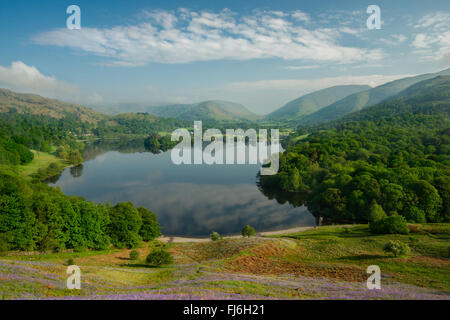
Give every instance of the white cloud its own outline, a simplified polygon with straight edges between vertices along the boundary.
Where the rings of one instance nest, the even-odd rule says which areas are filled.
[[[297,20],[302,21],[307,23],[310,22],[311,19],[309,15],[308,14],[303,12],[299,10],[296,11],[292,13],[292,17]]]
[[[308,70],[320,68],[320,66],[318,65],[304,65],[302,66],[288,66],[284,67],[284,69],[291,70]]]
[[[32,39],[37,43],[43,45],[54,45],[79,50],[109,59],[105,64],[124,66],[139,66],[154,62],[159,63],[185,63],[197,61],[207,61],[224,59],[239,60],[270,58],[280,58],[286,60],[310,60],[321,62],[349,63],[368,60],[379,60],[384,56],[381,49],[370,50],[363,48],[340,45],[338,40],[342,34],[356,35],[357,30],[346,27],[339,29],[318,27],[306,28],[303,23],[312,20],[305,12],[297,11],[292,13],[276,12],[258,12],[252,15],[238,17],[228,9],[215,13],[202,11],[198,12],[182,9],[175,12],[161,11],[144,12],[145,21],[134,25],[118,26],[110,28],[85,28],[78,30],[57,29],[39,34]]]
[[[407,40],[407,37],[405,35],[401,34],[393,34],[386,38],[381,38],[379,41],[383,43],[388,45],[393,46],[399,45],[403,43]]]
[[[413,27],[419,31],[415,36],[414,41],[410,44],[419,50],[414,52],[418,54],[422,54],[421,60],[437,60],[444,61],[450,51],[450,28],[449,24],[450,18],[450,13],[440,12],[433,13],[427,14],[418,21],[418,23]]]
[[[422,17],[414,27],[417,28],[426,28],[431,27],[435,29],[439,29],[443,30],[448,29],[448,24],[450,20],[450,13],[442,12],[437,12],[433,13],[427,14],[423,17]]]
[[[412,45],[417,48],[429,48],[430,40],[431,39],[428,39],[427,35],[423,33],[420,33],[416,35]]]
[[[80,101],[80,97],[83,97],[85,102],[89,102],[96,103],[102,101],[102,97],[97,94],[82,94],[82,91],[75,85],[58,80],[56,78],[42,74],[36,67],[27,65],[21,61],[16,61],[11,64],[11,66],[7,67],[0,66],[0,85],[9,89],[21,92],[32,93],[51,98],[63,99],[63,100],[76,102]]]

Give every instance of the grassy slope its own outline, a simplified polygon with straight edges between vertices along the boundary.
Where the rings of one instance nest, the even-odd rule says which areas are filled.
[[[39,152],[32,150],[35,156],[32,162],[28,164],[18,166],[20,174],[25,177],[29,177],[33,174],[37,173],[40,168],[46,169],[51,163],[57,162],[61,167],[69,165],[65,160],[59,158],[53,153]]]
[[[196,243],[170,243],[170,250],[175,256],[175,265],[161,268],[147,267],[144,262],[145,257],[152,249],[152,242],[139,249],[141,258],[136,261],[128,260],[129,250],[115,250],[98,252],[66,253],[0,257],[0,292],[4,298],[50,298],[75,298],[79,296],[91,299],[131,298],[136,299],[172,299],[195,298],[223,299],[232,298],[255,299],[271,298],[294,299],[312,298],[325,299],[341,298],[358,299],[439,298],[450,299],[449,246],[450,224],[420,225],[419,231],[408,235],[385,235],[377,236],[369,234],[367,226],[359,225],[351,228],[335,227],[322,227],[305,232],[268,238],[228,239],[216,242]],[[73,258],[82,271],[82,291],[68,291],[65,287],[67,258]],[[408,243],[413,250],[409,257],[394,258],[384,253],[381,248],[390,238]],[[379,265],[382,273],[382,290],[367,290],[365,283],[367,279],[366,267],[373,264]]]

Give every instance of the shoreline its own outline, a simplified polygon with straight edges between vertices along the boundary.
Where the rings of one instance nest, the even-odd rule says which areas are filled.
[[[156,239],[162,242],[181,243],[200,243],[213,241],[208,237],[193,237],[171,236],[164,236],[164,235]],[[263,237],[275,235],[294,233],[307,231],[319,227],[317,226],[305,226],[303,227],[297,227],[280,230],[272,231],[260,232],[256,234],[256,237]],[[234,239],[243,238],[242,235],[232,235],[228,236],[224,236],[223,239]]]

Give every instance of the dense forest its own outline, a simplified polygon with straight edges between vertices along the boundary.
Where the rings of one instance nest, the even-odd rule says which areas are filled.
[[[33,179],[22,177],[17,170],[17,166],[29,163],[33,160],[34,154],[31,149],[40,152],[52,152],[69,163],[76,164],[81,163],[84,144],[80,140],[98,129],[101,125],[81,121],[70,115],[60,119],[43,115],[20,114],[12,110],[0,114],[0,251],[17,250],[29,250],[58,251],[68,249],[80,250],[91,249],[103,249],[111,247],[137,247],[142,240],[152,240],[160,235],[160,228],[155,214],[144,208],[136,208],[130,203],[120,203],[115,206],[92,203],[78,197],[70,197],[63,194],[61,190],[50,187],[40,181],[50,173],[56,174],[62,169],[52,162],[45,172],[40,169]],[[138,132],[144,126],[132,121],[118,126],[132,127]],[[161,121],[163,127],[167,121]]]
[[[440,77],[425,81],[411,90],[390,100],[325,125],[308,128],[301,128],[285,142],[286,152],[280,156],[280,172],[275,176],[261,176],[261,184],[266,187],[275,187],[285,191],[304,193],[309,210],[315,215],[331,222],[368,222],[375,213],[387,216],[401,215],[411,222],[438,222],[450,220],[450,176],[448,167],[450,163],[450,77]]]

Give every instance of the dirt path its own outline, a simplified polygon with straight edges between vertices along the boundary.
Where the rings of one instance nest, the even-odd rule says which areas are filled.
[[[185,243],[188,242],[198,243],[212,241],[209,237],[198,238],[184,237],[173,237],[163,236],[157,239],[163,242]],[[257,234],[257,236],[263,236],[261,237],[267,236],[283,234],[296,233],[305,231],[316,228],[314,227],[297,227],[293,228],[275,231],[263,232]],[[231,239],[242,238],[242,235],[235,235],[231,236],[225,236],[224,239]]]

